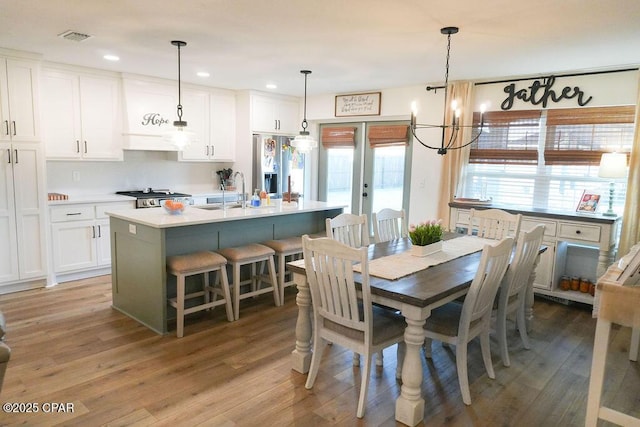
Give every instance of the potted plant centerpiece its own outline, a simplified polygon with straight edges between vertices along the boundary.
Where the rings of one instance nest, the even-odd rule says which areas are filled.
[[[425,256],[442,250],[442,240],[443,230],[441,224],[441,220],[432,220],[427,222],[419,223],[417,226],[412,224],[409,228],[409,236],[412,243],[411,254],[415,256]]]

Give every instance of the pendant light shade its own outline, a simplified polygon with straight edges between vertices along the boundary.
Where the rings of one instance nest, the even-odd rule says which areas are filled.
[[[302,131],[291,141],[291,145],[298,151],[302,153],[309,153],[313,149],[317,147],[318,145],[317,141],[312,137],[311,137],[309,132],[307,131],[308,123],[306,119],[306,107],[307,85],[307,78],[308,74],[312,74],[310,70],[303,70],[299,71],[304,75],[305,80],[304,95],[304,111],[302,125]]]
[[[164,140],[174,146],[177,150],[181,151],[190,145],[195,139],[195,135],[187,126],[187,122],[182,119],[183,110],[181,102],[181,65],[180,61],[181,57],[180,52],[180,48],[186,46],[187,42],[175,40],[170,43],[178,48],[178,95],[177,114],[178,120],[173,122],[174,129],[173,129],[163,136]]]

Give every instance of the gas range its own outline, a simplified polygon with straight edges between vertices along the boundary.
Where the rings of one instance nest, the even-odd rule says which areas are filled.
[[[160,207],[162,200],[191,197],[191,194],[181,193],[174,192],[166,189],[155,190],[150,188],[144,190],[122,191],[115,192],[116,194],[128,196],[136,198],[136,208],[145,208]]]

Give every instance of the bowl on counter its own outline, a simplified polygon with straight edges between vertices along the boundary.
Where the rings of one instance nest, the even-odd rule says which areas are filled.
[[[179,215],[184,211],[186,203],[184,200],[174,199],[161,200],[161,204],[164,210],[168,213],[172,215]]]

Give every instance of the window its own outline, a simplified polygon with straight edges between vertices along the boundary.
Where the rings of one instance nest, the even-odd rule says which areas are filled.
[[[567,211],[574,211],[582,192],[586,190],[602,195],[603,205],[608,204],[609,182],[597,176],[601,153],[612,151],[630,153],[634,134],[634,106],[606,107],[525,111],[501,111],[484,113],[485,128],[478,141],[471,145],[469,160],[463,179],[463,197],[492,197],[494,204]],[[626,181],[616,182],[614,210],[621,212],[626,192]],[[474,124],[479,125],[479,112],[474,117]]]

